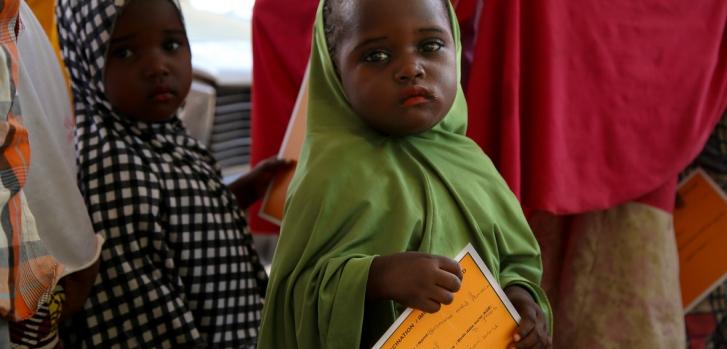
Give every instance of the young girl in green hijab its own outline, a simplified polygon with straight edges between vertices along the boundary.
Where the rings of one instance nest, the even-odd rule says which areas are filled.
[[[278,249],[274,258],[258,348],[352,348],[371,345],[407,306],[434,313],[457,296],[462,274],[457,263],[450,258],[471,242],[523,318],[511,346],[515,348],[548,348],[549,303],[539,285],[542,270],[539,247],[528,226],[517,201],[480,147],[466,137],[466,105],[459,82],[459,33],[453,12],[446,0],[322,0],[317,15],[309,75],[308,128],[300,162],[289,193]]]

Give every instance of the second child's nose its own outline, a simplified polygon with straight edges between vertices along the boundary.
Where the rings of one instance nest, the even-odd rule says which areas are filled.
[[[395,79],[400,82],[408,82],[412,80],[419,79],[423,78],[425,75],[425,71],[421,64],[415,61],[407,62],[402,65],[395,74]]]
[[[150,78],[156,78],[169,75],[170,71],[168,62],[166,58],[163,54],[150,54],[144,62],[144,73],[145,77]]]

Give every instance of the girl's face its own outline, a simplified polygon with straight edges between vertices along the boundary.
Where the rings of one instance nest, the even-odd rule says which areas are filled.
[[[340,72],[342,85],[352,107],[363,120],[380,132],[397,136],[416,134],[430,129],[442,120],[452,106],[457,89],[456,62],[456,52],[447,11],[442,0],[358,0],[348,17],[352,20],[346,24],[350,28],[342,37],[335,59]]]
[[[106,95],[117,112],[132,119],[149,122],[157,122],[167,120],[175,114],[189,92],[192,77],[191,56],[186,33],[175,5],[170,0],[132,0],[117,20],[106,59],[105,76]]]

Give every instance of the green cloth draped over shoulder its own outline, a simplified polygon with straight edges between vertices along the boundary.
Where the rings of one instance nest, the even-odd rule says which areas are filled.
[[[471,242],[502,286],[517,284],[529,289],[550,320],[550,309],[545,295],[539,286],[542,270],[539,247],[527,223],[517,200],[479,146],[465,136],[467,114],[464,96],[460,87],[452,108],[442,121],[432,129],[418,135],[396,138],[380,134],[367,126],[350,107],[330,59],[325,40],[321,2],[316,18],[309,74],[308,127],[302,154],[288,195],[279,243],[274,257],[258,343],[259,348],[354,348],[372,345],[403,309],[389,301],[366,306],[365,301],[366,286],[370,264],[375,256],[407,251],[416,251],[452,257]],[[459,31],[454,13],[450,7],[450,19],[457,48],[457,62],[460,56]]]

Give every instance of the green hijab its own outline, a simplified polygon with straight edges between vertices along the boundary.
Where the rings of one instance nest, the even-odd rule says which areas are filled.
[[[309,75],[308,126],[301,157],[288,194],[279,243],[275,254],[258,343],[258,348],[353,348],[372,345],[403,309],[392,302],[364,304],[369,267],[375,256],[407,251],[417,251],[452,257],[471,242],[502,286],[517,284],[529,289],[550,319],[549,305],[539,285],[542,271],[539,247],[515,198],[490,161],[476,144],[465,136],[467,113],[463,91],[459,88],[452,108],[442,121],[430,130],[417,135],[396,138],[383,135],[369,128],[350,107],[334,68],[326,46],[321,1],[316,17]],[[450,5],[450,20],[459,58],[461,49],[457,20]]]

